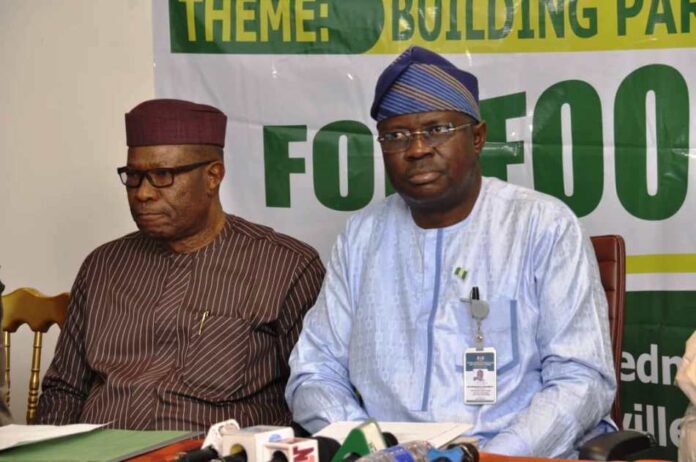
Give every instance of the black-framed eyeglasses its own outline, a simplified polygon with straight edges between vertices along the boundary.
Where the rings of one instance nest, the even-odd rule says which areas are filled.
[[[143,178],[147,178],[148,182],[155,188],[165,188],[171,186],[174,182],[175,175],[193,170],[209,164],[217,160],[209,160],[175,167],[163,168],[156,168],[144,170],[133,169],[127,166],[121,167],[117,169],[118,174],[122,183],[128,188],[137,188],[141,186]]]
[[[476,122],[470,122],[455,127],[452,123],[440,124],[435,124],[417,131],[401,130],[387,131],[377,137],[384,153],[402,152],[408,149],[416,135],[421,135],[424,144],[430,147],[435,147],[445,142],[453,136],[456,131],[472,125],[476,125]]]

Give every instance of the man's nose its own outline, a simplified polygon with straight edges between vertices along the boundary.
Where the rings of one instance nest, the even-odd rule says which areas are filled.
[[[409,146],[406,151],[407,157],[412,158],[420,158],[431,153],[432,149],[426,137],[423,133],[415,133],[411,135],[411,140]]]
[[[135,198],[139,201],[143,202],[155,199],[159,193],[155,187],[150,183],[147,177],[143,177],[141,182],[139,186],[135,190]]]

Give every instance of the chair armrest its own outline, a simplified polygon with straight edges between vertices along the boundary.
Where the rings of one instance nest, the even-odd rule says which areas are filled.
[[[604,461],[620,459],[625,460],[632,454],[654,447],[656,444],[654,438],[651,434],[634,431],[619,431],[600,435],[588,441],[580,448],[579,455],[579,459]]]

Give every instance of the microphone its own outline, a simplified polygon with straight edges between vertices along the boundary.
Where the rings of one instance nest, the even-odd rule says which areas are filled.
[[[331,462],[349,462],[371,453],[385,449],[387,445],[379,426],[373,418],[368,420],[354,428],[350,431],[343,444],[339,449],[331,460]]]
[[[234,419],[230,419],[212,425],[209,430],[203,443],[199,449],[183,452],[178,455],[177,462],[207,462],[218,456],[221,450],[222,439],[223,435],[229,434],[240,429],[238,422]]]
[[[285,427],[260,425],[245,428],[223,435],[221,442],[221,446],[218,452],[221,456],[236,456],[234,462],[262,462],[262,459],[265,443],[271,441],[278,441],[294,437],[294,433],[291,427]]]
[[[375,452],[358,459],[359,462],[429,462],[428,451],[433,447],[426,441],[410,441]]]
[[[264,443],[264,450],[263,457],[257,462],[330,462],[331,458],[339,448],[340,444],[336,441],[330,438],[320,436],[312,438],[290,438],[274,442],[268,442]],[[205,462],[247,462],[247,456],[245,451],[213,459],[205,459]]]
[[[263,456],[262,462],[318,462],[319,455],[318,444],[316,440],[309,438],[290,438],[277,441],[269,441],[264,443]]]
[[[238,423],[234,418],[229,420],[223,421],[212,425],[209,430],[203,443],[202,448],[210,446],[214,447],[219,453],[221,449],[221,440],[223,436],[240,430],[240,427]]]
[[[218,454],[217,450],[212,446],[208,446],[202,448],[188,451],[180,453],[177,458],[175,462],[208,462],[212,459],[216,458]]]
[[[312,434],[309,432],[303,427],[298,423],[294,421],[292,421],[290,425],[294,432],[295,436],[305,438],[312,437]]]
[[[331,459],[341,446],[336,440],[322,436],[315,436],[311,438],[294,438],[297,440],[301,440],[308,439],[316,442],[318,455],[314,457],[315,461],[322,462],[331,462]],[[270,460],[285,460],[278,454],[275,455],[266,453],[264,462],[268,462]],[[267,443],[264,445],[267,449],[270,444],[277,444],[275,443]],[[292,461],[293,460],[286,455],[283,456],[288,460]]]
[[[334,456],[339,450],[341,445],[335,440],[331,438],[320,436],[312,437],[317,440],[319,453],[319,462],[330,462]]]
[[[398,441],[394,434],[390,432],[383,432],[382,434],[384,438],[386,446],[388,447],[392,447],[398,445]]]
[[[392,433],[388,432],[382,432],[383,437],[386,445],[386,448],[390,448],[398,445],[398,441],[396,437]],[[354,462],[361,458],[365,456],[365,454],[351,453],[343,457],[343,462]]]
[[[460,444],[453,444],[448,446],[448,449],[442,450],[432,448],[427,452],[429,462],[479,462],[479,453],[475,445],[468,443],[462,443]]]

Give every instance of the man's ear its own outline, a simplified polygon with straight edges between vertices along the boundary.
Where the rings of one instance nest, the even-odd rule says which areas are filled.
[[[218,190],[221,183],[225,175],[225,167],[223,161],[216,161],[209,166],[207,170],[207,183],[209,191],[212,193]]]
[[[476,155],[480,157],[481,153],[486,141],[487,133],[487,125],[485,121],[481,121],[481,122],[473,127],[473,145]]]

